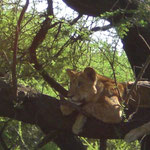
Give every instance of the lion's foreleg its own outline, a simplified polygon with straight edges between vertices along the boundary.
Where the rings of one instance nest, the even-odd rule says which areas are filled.
[[[80,113],[80,115],[79,113],[76,119],[74,124],[73,125],[72,130],[74,134],[80,134],[78,133],[82,132],[83,127],[86,121],[87,117]]]
[[[71,114],[75,109],[66,104],[62,104],[64,105],[60,105],[60,109],[62,113],[62,114],[66,116]]]

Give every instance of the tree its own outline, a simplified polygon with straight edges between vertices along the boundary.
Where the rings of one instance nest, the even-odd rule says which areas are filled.
[[[39,147],[52,140],[62,149],[85,149],[78,137],[72,134],[71,128],[77,112],[67,118],[63,117],[59,109],[59,104],[67,101],[60,101],[57,99],[63,99],[67,96],[67,91],[64,87],[68,86],[64,71],[67,67],[83,69],[86,66],[93,63],[97,68],[101,70],[99,63],[94,60],[98,60],[99,51],[95,50],[101,49],[100,57],[104,65],[114,70],[115,66],[122,65],[124,56],[122,55],[121,60],[118,59],[119,55],[116,51],[116,46],[111,47],[111,45],[104,42],[93,42],[91,38],[92,33],[98,30],[106,30],[110,28],[115,27],[122,39],[126,53],[133,69],[135,65],[145,63],[145,57],[147,57],[149,53],[143,52],[143,58],[141,54],[132,56],[128,52],[130,48],[133,34],[140,40],[138,44],[143,44],[145,51],[149,51],[145,44],[149,44],[147,38],[144,35],[140,36],[131,30],[137,31],[138,22],[140,27],[147,35],[146,29],[148,25],[147,20],[141,16],[143,20],[139,19],[131,25],[130,19],[139,16],[138,14],[142,11],[140,8],[138,3],[130,3],[125,11],[127,0],[121,3],[113,3],[116,1],[106,1],[105,8],[101,2],[102,1],[88,1],[90,8],[91,9],[84,7],[84,3],[70,0],[64,1],[79,12],[79,14],[75,19],[69,20],[62,18],[56,18],[53,9],[53,0],[47,0],[47,9],[43,14],[34,8],[29,11],[26,10],[28,6],[28,0],[24,6],[18,1],[15,3],[10,4],[7,0],[4,0],[1,6],[1,22],[0,27],[2,32],[0,38],[2,45],[0,45],[0,53],[3,57],[0,58],[1,66],[0,71],[2,79],[7,81],[8,83],[1,81],[0,88],[0,93],[1,97],[0,102],[0,113],[2,117],[7,117],[27,123],[38,125],[46,136],[38,146]],[[118,125],[113,125],[105,124],[90,117],[81,136],[96,138],[101,138],[105,139],[110,138],[122,138],[131,129],[148,121],[147,117],[141,121],[137,119],[133,122],[129,123],[122,123]],[[110,25],[102,27],[91,25],[88,29],[85,21],[87,18],[81,15],[84,14],[98,16],[103,13],[102,17],[109,21]],[[17,85],[17,83],[26,83],[26,85],[37,85],[42,84],[43,86],[41,91],[44,91],[44,88],[48,88],[47,93],[52,96],[48,96],[34,91],[29,88]],[[6,149],[11,148],[12,144],[6,143],[2,135],[9,122],[7,121],[3,121],[5,122],[1,129],[1,133],[0,135],[2,147]],[[138,115],[143,115],[143,111],[147,114],[150,110],[139,110]],[[149,79],[148,68],[143,76]],[[113,7],[111,13],[105,13]],[[136,49],[137,45],[133,44],[132,48]],[[49,90],[47,83],[53,88]],[[140,63],[134,60],[141,59]],[[23,148],[27,148],[26,147],[22,141]],[[147,17],[147,12],[142,14]],[[117,131],[115,130],[119,128],[119,136]],[[114,72],[109,76],[113,77]],[[20,139],[23,140],[20,132]],[[138,71],[135,71],[136,75],[138,75]],[[96,18],[92,20],[96,22]],[[119,7],[121,10],[117,11]],[[118,32],[122,30],[125,32]],[[149,92],[148,87],[146,91]],[[90,129],[94,126],[93,130]],[[12,73],[12,78],[10,77]]]
[[[81,14],[84,14],[94,16],[99,16],[107,12],[114,12],[120,10],[119,12],[111,16],[108,16],[107,20],[110,22],[111,26],[115,26],[116,27],[123,22],[129,21],[131,24],[131,26],[126,34],[122,39],[124,49],[128,57],[128,59],[132,67],[132,68],[135,72],[136,78],[139,73],[140,69],[145,62],[147,57],[150,55],[150,51],[148,46],[145,43],[146,41],[149,46],[150,41],[150,37],[149,36],[150,32],[149,29],[150,25],[149,20],[149,2],[148,0],[142,1],[144,2],[138,1],[130,1],[126,0],[120,1],[111,0],[111,1],[108,0],[104,2],[100,0],[93,0],[95,1],[89,0],[88,2],[83,0],[81,1],[67,0],[63,0],[67,5]],[[143,76],[144,79],[150,80],[150,65],[145,72]],[[143,25],[139,23],[143,21],[147,23],[143,27]],[[133,43],[132,39],[136,40]],[[144,12],[143,14],[143,10],[144,8]],[[140,37],[142,36],[143,38]]]

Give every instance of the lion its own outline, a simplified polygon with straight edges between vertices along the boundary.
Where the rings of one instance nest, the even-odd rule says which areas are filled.
[[[137,88],[133,93],[132,95],[132,99],[135,101],[128,101],[130,102],[130,106],[132,106],[132,108],[136,108],[136,111],[141,108],[142,108],[144,112],[145,107],[147,109],[145,110],[150,110],[150,81],[138,81]],[[150,121],[146,123],[134,129],[133,129],[126,134],[124,139],[125,139],[126,142],[131,142],[136,140],[142,137],[143,136],[150,134]],[[141,118],[138,119],[141,120]]]
[[[97,74],[95,70],[94,69],[90,67],[86,67],[83,71],[79,72],[68,69],[67,68],[67,73],[70,79],[70,85],[69,89],[68,96],[70,102],[80,106],[84,112],[86,112],[92,116],[106,123],[120,123],[122,120],[122,113],[121,102],[125,102],[128,91],[130,89],[134,82],[118,83],[117,83],[113,80],[107,77]],[[131,99],[133,99],[129,101],[129,104],[133,110],[138,108],[150,108],[150,103],[149,99],[150,95],[150,89],[145,87],[147,86],[142,86],[143,82],[143,81],[139,81],[136,89],[131,95]],[[150,133],[150,122],[147,123],[137,128],[132,130],[125,136],[125,140],[128,142],[134,141],[142,136]],[[74,124],[73,125],[72,130],[74,134],[78,134],[83,131],[82,130],[87,118],[84,114],[79,112],[76,119]],[[76,110],[66,104],[60,106],[61,111],[63,115],[68,115],[72,113],[72,112]],[[144,80],[144,85],[149,85],[150,83],[150,82],[145,81]]]
[[[121,100],[125,92],[127,84],[123,83],[117,83],[113,80],[107,77],[97,74],[95,70],[91,67],[86,67],[83,71],[79,72],[68,69],[67,68],[67,73],[70,79],[70,85],[68,93],[68,97],[70,101],[70,102],[74,103],[82,108],[83,111],[100,120],[106,123],[120,123],[122,119],[122,115]],[[79,112],[76,119],[74,124],[73,125],[72,130],[74,134],[78,134],[83,131],[82,130],[87,118],[85,115]],[[60,108],[63,115],[68,115],[70,114],[75,110],[69,106],[65,105],[61,105]]]

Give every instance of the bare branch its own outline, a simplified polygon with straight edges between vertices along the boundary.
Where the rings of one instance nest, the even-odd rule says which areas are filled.
[[[71,43],[73,46],[73,43],[78,42],[76,41],[81,40],[82,36],[81,38],[81,35],[78,35],[76,38],[74,37],[76,33],[74,33],[63,45],[55,55],[53,56],[55,59],[60,56],[60,55],[63,51],[65,47],[68,47]]]
[[[18,42],[20,31],[20,26],[25,13],[27,9],[29,4],[29,0],[26,0],[26,3],[23,8],[19,17],[16,28],[15,39],[14,43],[13,56],[12,72],[12,78],[13,92],[13,97],[16,102],[17,92],[17,81],[16,72],[17,58],[16,59],[17,55],[18,47]]]
[[[30,63],[33,63],[34,64],[34,68],[40,73],[45,81],[53,88],[61,94],[66,97],[68,92],[66,92],[68,91],[64,88],[51,77],[49,75],[43,68],[41,64],[38,61],[36,53],[36,50],[40,44],[44,41],[46,35],[49,29],[51,29],[60,23],[61,22],[57,22],[53,24],[51,24],[52,19],[48,17],[47,16],[45,20],[44,20],[42,25],[40,29],[34,38],[32,43],[30,47],[29,46],[30,59]],[[51,1],[52,0],[48,1],[48,11],[52,6]],[[51,11],[47,13],[51,14],[53,12]]]
[[[90,30],[96,32],[99,31],[105,31],[112,28],[113,27],[112,24],[110,24],[105,26],[99,27],[95,27]]]
[[[80,14],[79,14],[75,19],[70,22],[70,25],[74,25],[73,24],[77,23],[77,21],[84,15]]]

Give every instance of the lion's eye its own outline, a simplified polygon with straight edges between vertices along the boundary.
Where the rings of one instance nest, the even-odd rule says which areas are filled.
[[[83,82],[79,81],[78,83],[78,87],[82,86]]]

